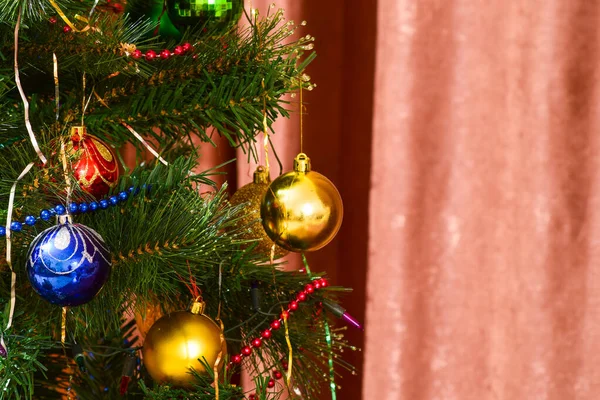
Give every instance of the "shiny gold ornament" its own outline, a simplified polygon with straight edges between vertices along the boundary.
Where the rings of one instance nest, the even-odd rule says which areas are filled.
[[[261,215],[264,229],[271,239],[278,245],[288,250],[296,252],[315,251],[327,245],[335,236],[339,230],[343,217],[343,206],[340,194],[332,182],[323,175],[311,170],[310,159],[302,153],[296,157],[294,164],[294,171],[282,175],[273,181],[269,187],[261,205]]]
[[[189,311],[180,311],[166,315],[158,320],[147,333],[142,351],[144,364],[151,377],[158,383],[167,383],[180,387],[190,387],[194,380],[189,368],[195,369],[198,373],[207,374],[205,367],[197,360],[205,358],[207,362],[212,368],[220,357],[220,368],[227,352],[226,342],[222,336],[222,330],[213,320],[204,314],[205,304],[196,300]]]
[[[260,165],[254,173],[254,177],[253,182],[248,184],[237,190],[230,200],[231,204],[235,206],[246,203],[241,210],[239,224],[245,228],[239,235],[240,239],[257,241],[254,250],[256,253],[264,255],[266,257],[270,257],[274,243],[269,237],[265,231],[260,221],[260,208],[262,200],[271,182],[270,175],[268,169]],[[287,250],[275,245],[274,259],[278,259],[288,254]]]

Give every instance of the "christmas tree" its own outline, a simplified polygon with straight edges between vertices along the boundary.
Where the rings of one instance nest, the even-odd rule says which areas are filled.
[[[335,236],[342,219],[342,202],[331,181],[311,169],[309,158],[300,153],[294,170],[271,181],[268,165],[258,168],[254,181],[229,198],[227,185],[218,188],[210,178],[219,167],[198,173],[198,140],[210,143],[216,134],[255,160],[262,146],[269,150],[272,122],[296,109],[282,96],[314,87],[303,71],[314,58],[311,36],[295,37],[298,26],[286,21],[282,11],[272,7],[266,16],[244,7],[243,0],[15,0],[1,0],[0,121],[1,180],[0,267],[0,399],[110,398],[273,399],[284,397],[314,399],[336,395],[336,367],[351,368],[338,356],[348,345],[343,339],[344,324],[334,329],[334,316],[361,327],[341,306],[338,295],[347,291],[310,269],[303,252],[321,249]],[[303,253],[304,270],[284,272],[278,259],[288,251]],[[253,373],[256,388],[247,391],[239,385],[238,376],[243,367]],[[136,166],[126,163],[120,149],[128,143],[136,148]],[[320,392],[321,382],[326,382],[331,394]],[[265,132],[265,143],[257,144],[257,134]]]

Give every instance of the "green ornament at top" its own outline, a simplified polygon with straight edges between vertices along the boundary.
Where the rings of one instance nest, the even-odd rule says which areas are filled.
[[[178,28],[182,28],[190,26],[203,25],[208,29],[218,32],[222,32],[228,30],[237,25],[243,11],[243,0],[167,0],[168,12],[170,19]]]

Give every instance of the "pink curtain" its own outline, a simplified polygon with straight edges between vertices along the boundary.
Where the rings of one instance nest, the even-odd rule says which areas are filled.
[[[377,18],[377,64],[373,130],[366,352],[363,398],[383,400],[434,400],[599,399],[600,392],[600,88],[598,84],[600,3],[584,0],[481,1],[379,0]]]

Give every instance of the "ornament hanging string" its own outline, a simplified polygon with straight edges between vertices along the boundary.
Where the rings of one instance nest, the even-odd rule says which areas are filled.
[[[266,91],[263,97],[263,144],[265,156],[265,165],[268,171],[270,170],[269,157],[269,151],[268,153],[269,145],[269,136],[267,118],[267,96]],[[265,89],[265,82],[263,78],[262,83],[262,87],[264,91]]]
[[[303,98],[303,91],[302,82],[300,82],[300,87],[299,91],[300,97],[300,153],[303,153],[303,118],[305,107],[304,109]]]
[[[94,86],[92,89],[92,95],[91,93],[89,97],[86,102],[86,86],[87,82],[86,78],[86,74],[84,71],[83,76],[82,82],[83,88],[82,105],[81,122],[81,126],[85,126],[84,120],[87,109],[90,103],[93,96],[96,92]]]
[[[86,106],[86,100],[85,102],[86,94],[86,72],[84,71],[82,79],[82,98],[81,119],[81,126],[85,126],[84,121]]]
[[[59,97],[60,91],[58,75],[58,65],[57,58],[55,53],[53,53],[53,71],[54,75],[55,93],[55,119],[58,124],[60,113],[60,99]]]
[[[22,86],[20,78],[18,59],[19,41],[19,33],[21,20],[22,10],[23,9],[19,8],[14,34],[14,62],[15,82],[23,102],[24,108],[25,123],[32,145],[38,156],[44,165],[48,162],[45,156],[42,152],[39,146],[32,127],[29,116],[30,106]]]

